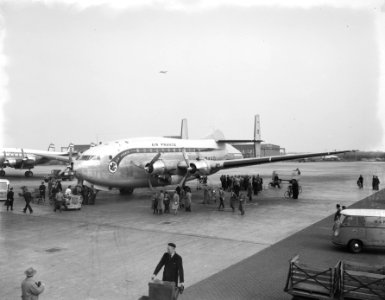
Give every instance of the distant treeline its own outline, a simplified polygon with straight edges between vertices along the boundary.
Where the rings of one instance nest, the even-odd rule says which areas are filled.
[[[350,152],[338,155],[342,160],[351,161],[360,161],[365,160],[376,161],[385,161],[385,152],[377,151],[357,151],[355,152]]]

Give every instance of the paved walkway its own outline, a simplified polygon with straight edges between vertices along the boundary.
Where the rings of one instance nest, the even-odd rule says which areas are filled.
[[[291,296],[283,291],[288,271],[289,261],[295,254],[300,254],[300,260],[314,266],[333,266],[340,260],[346,260],[385,265],[385,251],[366,251],[358,256],[341,249],[337,249],[331,244],[330,239],[333,216],[330,216],[299,232],[234,265],[186,289],[184,295],[179,298],[184,300],[197,299],[211,300],[218,299],[230,299],[234,300],[241,299],[265,299],[274,300],[291,299]],[[380,208],[385,208],[385,189],[356,203],[351,207]]]

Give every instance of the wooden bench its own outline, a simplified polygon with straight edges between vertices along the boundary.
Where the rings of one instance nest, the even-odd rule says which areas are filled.
[[[340,285],[339,290],[340,299],[363,299],[374,300],[385,299],[385,267],[377,265],[372,266],[360,263],[344,261],[339,264],[338,273]]]
[[[322,268],[311,267],[299,262],[299,255],[290,260],[289,271],[285,288],[284,291],[295,297],[303,297],[317,299],[333,299],[336,292],[336,287],[339,285],[336,281],[336,267],[328,268]]]

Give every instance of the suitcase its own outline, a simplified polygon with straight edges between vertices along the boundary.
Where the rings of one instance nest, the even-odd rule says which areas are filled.
[[[156,281],[149,282],[149,300],[176,300],[178,296],[177,294],[177,290],[174,282],[155,280]]]

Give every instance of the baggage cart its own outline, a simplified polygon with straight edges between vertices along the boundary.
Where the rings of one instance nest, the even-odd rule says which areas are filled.
[[[299,262],[299,255],[290,260],[289,271],[284,291],[295,297],[298,297],[314,299],[334,299],[334,297],[338,284],[336,280],[336,267],[328,268],[319,268],[308,266]]]
[[[376,300],[385,299],[385,266],[375,265],[372,266],[360,263],[345,261],[341,261],[338,269],[339,283],[339,293],[340,299],[361,299]]]
[[[83,199],[81,195],[74,195],[70,194],[72,195],[66,196],[64,198],[64,204],[65,210],[80,210],[82,206],[82,203]]]

